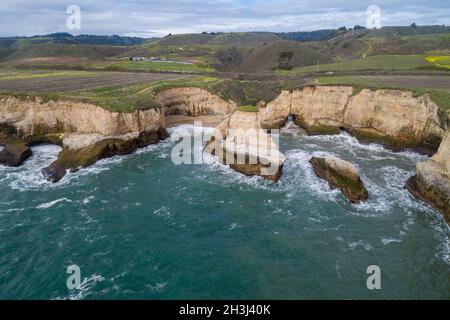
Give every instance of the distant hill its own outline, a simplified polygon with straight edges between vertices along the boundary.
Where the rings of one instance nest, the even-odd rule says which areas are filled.
[[[281,40],[256,50],[247,55],[236,69],[236,70],[244,72],[252,72],[269,71],[275,69],[280,65],[293,68],[297,67],[317,64],[317,60],[326,63],[333,61],[332,57],[328,48],[323,43],[317,42],[300,43],[300,42],[288,40]],[[287,58],[282,58],[284,54]]]
[[[65,44],[73,44],[96,45],[125,46],[139,45],[149,40],[148,39],[136,37],[124,37],[116,35],[109,36],[87,35],[82,35],[74,36],[69,33],[54,33],[40,36],[24,37],[8,37],[0,38],[0,47],[3,48],[12,47],[16,42],[25,41],[32,44],[54,43]]]
[[[371,30],[360,26],[349,28],[327,29],[308,32],[287,32],[283,33],[261,32],[235,32],[227,33],[217,32],[209,33],[168,35],[157,39],[147,39],[135,37],[83,35],[75,36],[68,33],[57,33],[41,36],[0,38],[0,60],[6,60],[39,57],[78,57],[96,59],[111,57],[123,58],[131,56],[160,57],[164,59],[187,61],[205,67],[213,67],[219,71],[242,72],[262,72],[277,69],[288,70],[292,68],[345,61],[376,55],[419,54],[434,51],[450,51],[450,26],[412,26],[386,27]]]
[[[420,26],[413,25],[409,26],[393,26],[395,27],[388,26],[378,29],[371,30],[361,26],[356,26],[352,28],[327,29],[307,32],[293,32],[277,33],[277,35],[284,39],[298,41],[302,42],[330,40],[339,37],[350,37],[357,38],[361,37],[372,38],[387,38],[420,35],[434,35],[450,33],[450,27],[448,26],[437,25],[433,26]]]
[[[337,31],[333,29],[324,29],[326,30],[321,30],[306,32],[291,32],[277,33],[278,36],[284,39],[288,40],[292,40],[302,42],[316,41],[327,40]]]
[[[179,46],[202,45],[238,46],[258,46],[282,39],[274,33],[266,32],[238,32],[234,33],[213,33],[191,34],[169,35],[160,40],[156,43],[161,46]]]
[[[9,59],[56,56],[82,57],[91,58],[100,58],[117,56],[128,50],[129,47],[140,45],[149,40],[149,39],[134,37],[123,37],[115,35],[109,36],[83,35],[74,36],[68,33],[54,33],[48,35],[28,37],[14,37],[0,38],[0,59]]]
[[[371,31],[364,36],[367,38],[379,37],[386,38],[391,38],[408,36],[425,35],[431,35],[446,34],[450,33],[450,26],[437,25],[431,26],[418,26],[412,25],[410,26],[387,26],[380,29],[370,30]]]

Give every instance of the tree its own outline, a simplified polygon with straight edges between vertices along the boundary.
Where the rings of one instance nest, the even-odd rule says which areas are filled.
[[[416,23],[412,23],[410,27],[414,29],[418,28],[417,27]]]

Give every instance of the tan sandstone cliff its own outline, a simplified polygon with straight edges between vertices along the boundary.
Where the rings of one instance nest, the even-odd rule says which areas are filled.
[[[415,96],[412,92],[397,90],[375,90],[365,89],[355,95],[353,93],[353,88],[349,86],[319,86],[315,87],[307,87],[291,92],[285,91],[281,93],[279,97],[260,110],[260,115],[262,126],[269,128],[279,127],[285,123],[289,115],[293,116],[296,123],[305,129],[311,134],[332,134],[339,133],[341,129],[345,129],[360,138],[375,141],[383,142],[394,148],[414,147],[424,151],[437,150],[444,131],[439,114],[439,108],[431,99],[429,95]]]
[[[137,148],[156,142],[166,137],[164,115],[157,109],[140,110],[130,113],[112,112],[92,104],[69,101],[50,101],[46,102],[39,98],[19,99],[12,97],[5,97],[0,100],[0,135],[7,146],[19,143],[22,147],[32,143],[47,142],[57,143],[63,146],[63,151],[58,155],[58,159],[42,171],[47,179],[54,182],[59,181],[65,174],[67,170],[77,170],[81,167],[85,167],[94,163],[100,159],[120,154],[131,153]],[[8,161],[13,164],[19,165],[21,162]]]
[[[407,189],[415,196],[429,203],[442,212],[447,221],[450,223],[450,132],[448,132],[444,138],[437,153],[429,160],[417,164],[417,174],[409,179],[406,185]]]
[[[215,95],[201,88],[174,88],[172,89],[164,90],[157,95],[157,103],[162,106],[165,114],[179,114],[191,116],[206,115],[210,114],[213,115],[226,115],[232,113],[236,108],[236,104],[231,101],[226,101]]]
[[[438,150],[432,159],[417,165],[417,174],[408,181],[407,188],[417,197],[431,204],[445,215],[450,222],[450,206],[449,199],[450,193],[449,158],[450,140],[448,131],[450,127],[450,116],[442,112],[428,94],[417,96],[408,91],[386,89],[378,90],[364,89],[356,94],[351,86],[314,86],[291,91],[284,91],[273,101],[268,103],[266,107],[259,110],[261,125],[266,128],[278,128],[284,124],[289,116],[293,116],[296,123],[311,134],[337,134],[343,129],[363,140],[381,142],[394,149],[412,148],[422,153],[433,154]]]
[[[103,158],[130,153],[137,149],[159,141],[167,137],[165,126],[165,114],[182,114],[192,116],[211,114],[223,115],[235,110],[235,104],[224,100],[202,89],[194,88],[178,88],[161,91],[156,98],[161,107],[157,109],[138,110],[130,113],[120,112],[112,112],[93,104],[65,100],[51,101],[45,101],[40,98],[19,99],[14,97],[0,97],[0,142],[7,146],[0,155],[0,163],[8,165],[19,165],[28,157],[31,151],[27,145],[42,142],[48,142],[60,144],[63,148],[56,161],[42,171],[48,180],[55,182],[60,180],[65,174],[67,170],[75,171],[82,167],[88,166]]]

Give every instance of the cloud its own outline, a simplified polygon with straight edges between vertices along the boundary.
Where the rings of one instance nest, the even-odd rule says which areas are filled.
[[[396,0],[365,1],[349,0],[344,2],[335,0],[281,0],[277,1],[257,0],[220,0],[198,1],[176,0],[157,1],[135,0],[128,1],[108,0],[101,1],[83,0],[62,1],[58,0],[3,0],[0,9],[0,35],[4,36],[40,34],[54,32],[66,32],[67,7],[72,4],[80,5],[82,12],[82,29],[75,33],[135,35],[151,37],[164,35],[170,33],[184,33],[208,31],[295,31],[334,28],[345,25],[365,24],[367,7],[374,3],[382,8],[382,21],[384,25],[408,25],[415,21],[418,25],[432,24],[449,24],[450,10],[447,0],[429,0],[424,7],[424,1],[410,0],[408,2]]]

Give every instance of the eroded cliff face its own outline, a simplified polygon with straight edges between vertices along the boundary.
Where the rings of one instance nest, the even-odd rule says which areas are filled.
[[[112,112],[93,104],[69,101],[52,101],[46,102],[39,98],[31,98],[24,100],[12,97],[6,97],[0,98],[0,143],[5,144],[6,148],[0,155],[0,163],[11,165],[19,165],[28,157],[31,152],[27,145],[40,142],[48,142],[60,144],[63,148],[56,161],[43,170],[45,177],[52,182],[57,182],[65,175],[68,170],[74,171],[92,164],[98,160],[116,155],[122,155],[131,153],[137,149],[157,142],[168,137],[165,127],[165,114],[180,114],[192,116],[212,114],[225,115],[237,109],[234,103],[226,101],[204,90],[196,88],[177,88],[163,91],[158,94],[157,101],[160,105],[159,109],[138,110],[131,113],[117,112]]]
[[[43,102],[41,98],[29,99],[23,101],[13,97],[0,98],[0,122],[3,127],[12,128],[16,130],[16,134],[23,139],[35,135],[43,135],[53,133],[66,133],[70,132],[85,133],[98,133],[107,136],[120,135],[132,132],[147,131],[155,131],[165,126],[164,115],[159,111],[155,109],[143,110],[136,111],[132,113],[126,113],[112,112],[92,104],[67,101],[56,101]]]
[[[450,116],[439,110],[438,106],[429,95],[416,96],[411,92],[399,90],[375,90],[365,89],[354,95],[354,89],[349,86],[318,86],[303,88],[292,92],[284,91],[273,101],[259,111],[261,124],[266,128],[278,128],[284,124],[289,115],[293,116],[296,123],[303,128],[310,134],[337,134],[342,130],[346,130],[359,139],[380,142],[396,150],[407,148],[412,148],[422,153],[433,154],[439,149],[432,159],[417,165],[417,175],[409,179],[406,187],[417,197],[429,203],[442,212],[450,223],[450,132]]]
[[[322,86],[324,87],[307,87],[301,90],[297,90],[292,93],[292,102],[291,113],[294,117],[295,123],[307,130],[311,134],[331,134],[340,132],[339,128],[344,126],[343,120],[346,107],[353,92],[353,87],[338,86],[334,87]]]
[[[406,187],[413,195],[422,200],[429,203],[437,209],[442,212],[448,223],[450,223],[450,132],[447,132],[441,144],[437,153],[430,159],[424,162],[418,163],[416,168],[417,174],[409,179],[406,184]]]
[[[395,147],[415,147],[435,150],[439,147],[444,131],[441,127],[441,121],[439,115],[439,107],[431,99],[429,95],[418,96],[414,96],[412,92],[396,90],[381,90],[373,91],[368,89],[364,89],[358,94],[351,98],[345,111],[343,124],[346,128],[358,137],[384,141]]]
[[[67,170],[75,171],[82,167],[88,166],[103,158],[130,153],[141,147],[157,142],[167,136],[165,132],[165,118],[161,111],[154,109],[136,111],[132,113],[126,113],[112,112],[91,104],[66,101],[53,101],[45,102],[41,99],[37,98],[22,100],[12,97],[0,98],[0,130],[1,142],[6,145],[5,150],[0,156],[0,162],[10,165],[19,165],[28,157],[31,153],[26,144],[45,142],[61,144],[64,150],[58,155],[58,159],[42,171],[49,181],[57,182],[65,175]],[[22,148],[13,147],[18,145]]]
[[[232,113],[236,108],[236,103],[230,101],[226,101],[215,95],[203,89],[197,88],[174,88],[172,89],[164,90],[157,95],[157,101],[162,107],[165,114],[179,114],[191,116],[206,115],[226,115]]]
[[[275,100],[260,111],[261,123],[268,128],[278,127],[284,124],[288,116],[292,115],[296,123],[311,134],[332,134],[339,133],[341,129],[345,129],[360,138],[384,143],[395,149],[408,148],[416,148],[423,152],[437,150],[444,131],[442,127],[442,121],[439,116],[439,107],[431,100],[430,95],[414,96],[412,92],[396,90],[375,90],[365,89],[353,96],[353,88],[349,86],[318,86],[316,87],[308,87],[290,92],[284,92]]]
[[[285,124],[291,112],[292,98],[291,92],[287,91],[282,91],[282,93],[274,100],[268,103],[267,106],[261,107],[259,109],[259,117],[261,125],[264,129],[274,129],[279,128]]]

